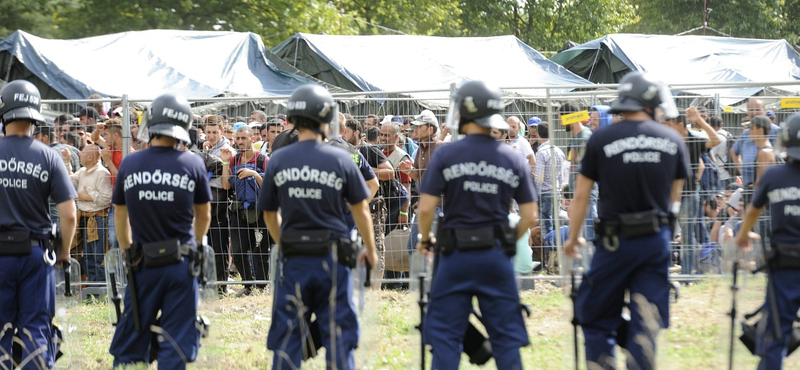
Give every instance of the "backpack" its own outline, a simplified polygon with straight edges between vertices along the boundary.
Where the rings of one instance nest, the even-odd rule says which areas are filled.
[[[721,163],[722,168],[728,172],[732,178],[739,176],[741,176],[736,166],[730,153],[734,145],[738,138],[726,131],[726,136],[725,134],[726,142],[726,149],[727,157],[726,155],[727,160],[723,162],[722,158],[717,157],[716,159]]]
[[[235,190],[236,200],[242,204],[243,209],[255,209],[255,206],[260,188],[254,177],[240,179],[236,176],[236,172],[240,169],[250,169],[255,171],[262,176],[264,175],[264,163],[267,157],[262,153],[258,153],[255,166],[249,163],[240,165],[236,165],[231,168],[231,176],[228,180],[231,185]],[[237,153],[234,157],[234,163],[239,163],[243,153]]]

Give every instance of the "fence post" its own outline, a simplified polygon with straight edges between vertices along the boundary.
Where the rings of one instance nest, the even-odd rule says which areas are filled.
[[[130,115],[129,103],[127,94],[122,94],[122,106],[123,110],[122,114],[123,146],[122,150],[123,158],[128,156],[130,154],[131,138]]]

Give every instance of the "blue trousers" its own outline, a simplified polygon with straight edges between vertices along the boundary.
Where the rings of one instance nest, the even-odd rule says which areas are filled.
[[[782,370],[782,362],[787,353],[787,347],[791,337],[792,325],[800,308],[800,270],[793,269],[773,270],[773,277],[777,308],[783,341],[776,341],[774,334],[774,319],[770,314],[769,298],[765,299],[767,319],[759,322],[757,333],[757,353],[761,358],[758,366],[759,370],[775,369]]]
[[[539,219],[541,227],[541,235],[546,235],[555,229],[555,217],[558,217],[558,210],[554,212],[553,205],[558,206],[558,197],[553,195],[549,190],[548,192],[540,194],[539,199]]]
[[[448,256],[439,254],[437,265],[429,295],[430,300],[424,325],[424,342],[432,346],[433,354],[432,370],[458,369],[462,351],[462,344],[471,312],[473,297],[477,297],[483,323],[488,333],[496,364],[498,369],[519,370],[522,366],[519,348],[529,344],[521,309],[514,271],[512,258],[505,255],[500,248],[471,251],[462,251],[456,250]]]
[[[116,236],[115,219],[115,208],[112,206],[109,210],[107,217],[108,231],[108,243],[109,249],[118,248],[119,246],[118,241]]]
[[[95,216],[97,227],[98,239],[94,241],[89,242],[87,236],[88,231],[86,227],[87,219],[80,220],[84,227],[83,231],[84,251],[84,258],[86,262],[86,274],[89,281],[105,281],[105,272],[103,267],[103,263],[105,252],[106,230],[106,217],[100,216]]]
[[[629,307],[631,319],[626,340],[627,348],[630,353],[628,360],[628,368],[637,368],[647,370],[654,368],[655,342],[658,330],[652,332],[646,331],[644,326],[669,327],[669,297],[670,285],[667,275],[671,234],[668,227],[664,226],[657,235],[627,240],[619,236],[619,250],[610,253],[603,244],[598,244],[591,266],[580,285],[576,301],[578,318],[584,332],[587,367],[589,363],[596,363],[603,369],[615,369],[614,347],[617,343],[617,331],[622,323],[621,315],[624,304],[624,298],[626,290],[630,292],[631,301]],[[641,306],[642,298],[648,302],[648,306]],[[647,309],[652,305],[656,310]]]
[[[14,329],[18,330],[23,343],[22,348],[22,369],[53,368],[55,359],[55,345],[51,322],[55,312],[55,276],[54,267],[45,264],[43,260],[43,248],[34,246],[31,254],[20,256],[0,256],[0,350],[0,363],[2,368],[12,368],[11,358]],[[8,358],[2,357],[8,353]]]
[[[332,364],[336,363],[336,368],[342,370],[355,370],[354,352],[358,344],[360,330],[353,299],[353,286],[350,268],[338,263],[334,264],[332,256],[326,257],[296,257],[282,260],[282,266],[278,273],[278,281],[273,304],[273,316],[267,339],[267,348],[273,351],[273,369],[300,369],[303,356],[303,343],[309,339],[308,325],[312,312],[319,323],[322,343],[325,348],[327,368],[332,368]],[[331,333],[335,334],[335,343],[331,343]],[[334,320],[336,327],[331,329],[330,320]]]
[[[696,191],[690,191],[689,193],[682,195],[681,202],[680,217],[681,239],[681,274],[691,274],[695,272],[695,252],[699,249],[698,238],[698,226],[699,224],[698,213],[703,211],[700,206],[699,193]]]
[[[114,357],[114,366],[150,362],[151,326],[155,323],[157,312],[161,311],[159,326],[170,336],[171,341],[165,335],[165,340],[160,342],[158,354],[158,369],[186,369],[186,362],[194,362],[199,348],[200,332],[195,326],[198,300],[197,279],[189,274],[189,261],[186,257],[183,262],[154,268],[144,268],[135,273],[139,315],[141,330],[135,331],[131,301],[130,284],[126,287],[123,315],[116,327],[109,351]]]

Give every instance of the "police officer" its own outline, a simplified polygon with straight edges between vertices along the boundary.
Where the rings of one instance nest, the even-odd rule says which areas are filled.
[[[782,143],[786,148],[787,164],[769,168],[760,179],[736,240],[739,248],[744,251],[749,251],[748,232],[751,231],[765,207],[769,208],[772,235],[770,241],[772,252],[767,254],[771,269],[770,284],[775,293],[775,308],[767,298],[765,305],[768,318],[758,329],[757,353],[761,358],[757,369],[781,369],[787,346],[792,338],[792,326],[800,306],[800,260],[796,257],[800,251],[800,172],[800,115],[794,115],[785,125],[780,135]],[[775,335],[772,312],[778,313],[782,340],[778,340]]]
[[[0,349],[10,356],[0,356],[0,364],[4,368],[13,368],[10,357],[15,328],[21,341],[23,369],[53,368],[55,359],[55,340],[51,322],[55,312],[55,272],[52,263],[69,261],[70,244],[74,235],[76,223],[75,193],[60,154],[30,136],[31,125],[45,125],[45,120],[41,113],[40,93],[32,83],[22,80],[9,82],[0,92],[0,117],[2,121],[4,137],[0,141],[0,242]],[[63,238],[57,256],[50,245],[51,223],[49,213],[48,196],[56,203],[60,221],[60,228]]]
[[[472,298],[477,297],[498,369],[522,369],[519,348],[529,344],[521,309],[513,268],[516,241],[535,223],[537,198],[527,162],[509,147],[489,136],[491,129],[509,130],[509,126],[499,114],[503,107],[500,91],[488,87],[482,82],[472,81],[464,84],[457,91],[456,103],[459,111],[458,133],[467,135],[463,139],[439,148],[432,158],[420,190],[422,194],[418,211],[420,234],[418,249],[426,251],[435,246],[437,262],[429,295],[430,300],[423,332],[425,343],[432,346],[433,355],[432,370],[457,369],[461,356],[461,346],[472,310]],[[443,213],[437,242],[433,237],[431,228],[437,204],[443,195]],[[509,228],[508,211],[512,198],[519,204],[520,220],[515,229]]]
[[[161,341],[157,357],[159,369],[184,369],[187,363],[195,360],[199,345],[200,333],[195,326],[198,297],[198,281],[193,273],[199,260],[197,249],[210,224],[210,189],[203,160],[192,153],[176,150],[180,143],[188,144],[191,115],[189,103],[185,98],[169,93],[157,97],[150,106],[145,127],[139,130],[139,137],[149,144],[149,149],[132,154],[121,163],[112,199],[116,213],[117,236],[120,246],[134,271],[132,283],[129,279],[124,300],[124,314],[117,325],[109,351],[114,357],[114,366],[146,362],[150,360],[151,325],[155,324],[157,312],[161,312],[158,326],[167,340]],[[131,294],[138,300],[138,317],[134,317]],[[140,330],[135,330],[138,322]]]
[[[373,267],[377,262],[372,225],[367,200],[370,193],[348,152],[334,146],[323,144],[321,140],[336,112],[336,105],[330,93],[321,86],[309,84],[298,87],[291,95],[287,105],[287,117],[298,133],[298,142],[274,152],[268,164],[257,206],[263,211],[268,230],[275,240],[279,240],[281,257],[273,306],[273,317],[267,340],[267,348],[274,351],[273,369],[301,368],[303,344],[308,339],[309,331],[306,325],[313,313],[320,324],[321,338],[326,350],[327,363],[339,369],[355,369],[354,351],[358,344],[359,330],[355,309],[352,303],[353,287],[350,273],[357,260],[368,260]],[[366,245],[366,251],[360,254],[350,240],[344,212],[345,201],[350,204],[353,217]],[[334,126],[330,132],[339,132]]]
[[[594,133],[587,143],[571,204],[570,225],[583,225],[593,185],[597,181],[600,190],[599,225],[595,225],[597,250],[577,294],[576,315],[584,331],[587,364],[605,369],[615,369],[614,349],[617,333],[621,326],[625,292],[630,291],[630,325],[627,336],[621,339],[620,345],[629,351],[628,368],[654,369],[655,339],[658,330],[647,330],[654,326],[668,328],[669,313],[668,306],[670,285],[667,276],[672,236],[670,225],[679,209],[680,192],[689,169],[687,152],[680,136],[673,130],[654,121],[662,111],[669,117],[677,117],[677,110],[665,85],[639,72],[631,72],[620,81],[618,98],[611,108],[611,113],[622,113],[624,120]],[[580,236],[581,227],[572,227],[563,250],[568,257],[581,258],[578,249],[584,242]],[[657,307],[657,312],[649,311],[649,307]]]

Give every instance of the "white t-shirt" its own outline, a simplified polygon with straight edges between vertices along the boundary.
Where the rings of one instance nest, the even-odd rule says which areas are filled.
[[[721,143],[710,149],[710,153],[717,165],[717,172],[720,180],[727,180],[732,177],[724,167],[724,164],[727,162],[729,154],[727,150],[726,138],[727,132],[723,129],[717,130],[717,135]]]
[[[529,142],[523,137],[518,135],[515,140],[509,142],[508,145],[512,147],[513,150],[521,154],[526,160],[530,157],[534,155],[532,148]]]

